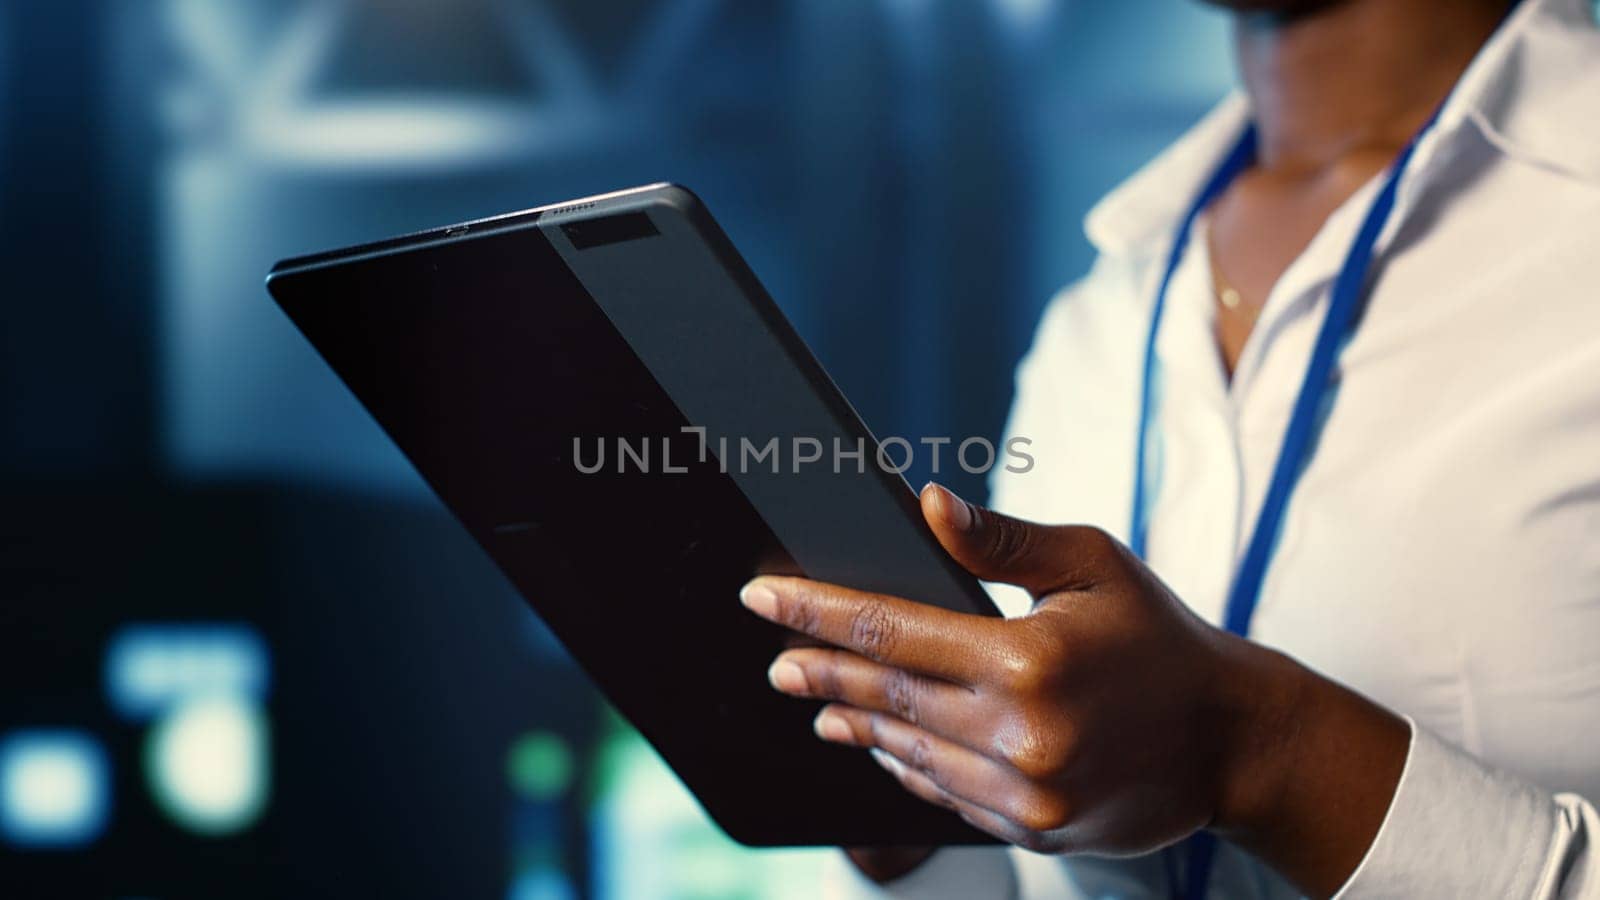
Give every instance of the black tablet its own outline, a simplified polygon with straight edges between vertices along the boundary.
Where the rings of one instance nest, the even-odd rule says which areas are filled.
[[[948,559],[927,528],[892,447],[880,448],[699,201],[682,187],[654,185],[279,263],[267,280],[273,297],[623,715],[638,728],[730,837],[749,845],[917,845],[988,842],[958,819],[907,794],[863,752],[826,745],[810,733],[817,704],[785,698],[768,687],[764,672],[787,635],[741,608],[736,591],[758,572],[798,574],[978,614],[999,615],[978,582]]]

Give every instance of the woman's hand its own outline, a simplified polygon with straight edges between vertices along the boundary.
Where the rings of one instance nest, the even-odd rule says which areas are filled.
[[[1029,616],[1005,620],[964,615],[909,601],[794,578],[758,577],[741,593],[745,605],[758,614],[834,646],[786,651],[768,672],[774,687],[790,695],[831,700],[814,724],[822,739],[869,749],[906,789],[1000,838],[1035,851],[1126,855],[1150,852],[1211,826],[1263,856],[1308,892],[1331,892],[1352,871],[1377,831],[1403,764],[1408,736],[1403,722],[1280,656],[1201,622],[1122,545],[1094,528],[1036,526],[971,506],[941,488],[923,492],[923,512],[948,553],[980,579],[1020,585],[1036,598]]]

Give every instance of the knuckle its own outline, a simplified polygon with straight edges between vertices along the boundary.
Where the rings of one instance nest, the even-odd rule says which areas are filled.
[[[812,687],[812,696],[834,700],[841,699],[844,687],[840,670],[842,661],[838,654],[830,654],[818,660],[818,664],[804,666],[807,681]]]
[[[1071,820],[1071,809],[1065,800],[1057,795],[1042,792],[1027,799],[1012,811],[1012,818],[1019,825],[1032,832],[1045,833],[1058,831],[1068,826]]]
[[[1031,636],[1025,641],[1015,643],[999,656],[996,668],[998,683],[1008,695],[1021,698],[1029,698],[1047,691],[1053,679],[1053,666],[1057,663],[1056,654],[1050,653],[1035,636]]]
[[[917,677],[903,670],[896,669],[888,677],[885,687],[885,704],[891,713],[902,720],[913,725],[919,724],[919,706],[920,682]]]
[[[1056,539],[1062,543],[1057,554],[1059,567],[1055,587],[1056,591],[1081,589],[1104,581],[1107,571],[1122,568],[1126,558],[1126,551],[1118,540],[1100,528],[1089,526],[1059,526],[1055,532]]]
[[[940,785],[937,771],[934,763],[932,748],[928,740],[920,736],[914,739],[909,749],[907,764],[914,770],[920,773],[936,786]]]
[[[807,634],[815,634],[820,623],[820,617],[814,604],[780,593],[776,605],[776,617],[779,622],[792,630]]]
[[[865,736],[871,746],[886,748],[887,741],[884,731],[884,717],[876,713],[868,712],[864,716]]]
[[[1026,697],[1038,692],[1041,686],[1041,678],[1038,665],[1030,655],[1020,653],[1008,654],[1001,671],[1003,683],[1008,693],[1013,696]]]
[[[1061,615],[1031,617],[1025,622],[1028,627],[1028,646],[1027,657],[1032,663],[1035,674],[1041,683],[1041,688],[1054,690],[1079,659],[1082,643],[1077,635],[1064,626]]]
[[[1083,532],[1081,539],[1084,554],[1097,570],[1114,569],[1124,567],[1132,559],[1131,554],[1119,540],[1100,528],[1083,525]]]
[[[1028,750],[1013,752],[1008,758],[1009,764],[1032,782],[1049,782],[1061,773],[1061,766],[1052,755]]]
[[[993,518],[989,532],[989,555],[994,562],[1003,565],[1015,563],[1027,557],[1031,548],[1033,530],[1014,520],[1001,515]]]
[[[853,615],[850,627],[850,640],[852,645],[870,658],[881,660],[892,652],[896,639],[896,625],[893,615],[884,605],[877,603],[865,603]]]
[[[1001,755],[1007,763],[1031,782],[1038,783],[1050,783],[1061,779],[1068,769],[1071,754],[1066,742],[1057,735],[1046,733],[1036,727],[1023,730],[1019,739],[1012,742]]]
[[[841,714],[849,728],[852,740],[855,745],[861,747],[877,746],[876,726],[870,717],[864,722],[861,717],[853,711],[847,713],[841,710]],[[835,703],[835,708],[839,710],[839,705]]]
[[[1118,541],[1103,529],[1092,526],[1080,526],[1082,530],[1081,534],[1082,540],[1088,552],[1102,556],[1114,554],[1118,551],[1120,545]]]
[[[1037,666],[1032,665],[1030,661],[1020,660],[1007,666],[1002,672],[1001,683],[1007,695],[1019,699],[1031,698],[1042,692],[1045,680]]]

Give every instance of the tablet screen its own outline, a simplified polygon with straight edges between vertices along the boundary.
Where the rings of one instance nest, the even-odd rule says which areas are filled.
[[[971,839],[966,825],[906,794],[860,752],[824,744],[810,734],[817,705],[781,697],[767,685],[765,670],[788,636],[741,608],[736,593],[757,572],[801,573],[789,553],[712,451],[706,454],[690,423],[538,227],[520,227],[316,265],[273,276],[270,289],[289,315],[612,702],[659,751],[721,826],[738,839],[757,844],[874,843],[889,839]],[[474,597],[439,597],[440,603],[471,604]]]

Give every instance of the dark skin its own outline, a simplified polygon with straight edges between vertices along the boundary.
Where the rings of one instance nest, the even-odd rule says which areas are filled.
[[[768,674],[775,688],[793,696],[831,700],[815,720],[822,740],[869,749],[906,789],[1012,844],[1045,853],[1142,854],[1208,827],[1264,859],[1311,896],[1331,894],[1352,872],[1380,825],[1407,753],[1408,731],[1400,718],[1273,651],[1214,628],[1196,617],[1128,549],[1095,528],[1024,523],[968,504],[932,484],[922,494],[923,515],[948,553],[979,578],[1022,585],[1036,598],[1031,615],[1007,620],[962,615],[905,600],[787,577],[764,576],[749,583],[741,598],[752,611],[828,644],[781,653]],[[928,856],[928,850],[856,852],[857,864],[879,879],[894,877]]]
[[[1347,0],[1317,3],[1236,3],[1235,47],[1242,78],[1254,111],[1260,139],[1258,163],[1239,177],[1209,211],[1211,261],[1219,282],[1238,290],[1243,302],[1233,311],[1217,303],[1216,336],[1225,371],[1231,374],[1273,286],[1319,231],[1327,217],[1370,180],[1384,171],[1437,107],[1506,12],[1508,0]]]
[[[907,790],[1014,844],[1040,852],[1127,855],[1151,852],[1207,828],[1258,857],[1311,897],[1332,895],[1364,857],[1383,820],[1406,759],[1409,734],[1400,717],[1280,654],[1199,621],[1127,548],[1093,528],[1041,525],[1005,518],[931,486],[922,493],[923,514],[948,554],[981,579],[1021,585],[1036,599],[1031,615],[1004,621],[956,614],[908,601],[793,578],[761,577],[747,586],[742,599],[753,611],[828,644],[780,654],[769,674],[776,690],[831,701],[815,722],[821,739],[868,749]],[[1268,293],[1333,210],[1386,167],[1447,93],[1506,11],[1506,0],[1266,0],[1235,3],[1238,58],[1260,136],[1260,158],[1210,209],[1213,266],[1244,298],[1237,311],[1218,306],[1216,334],[1222,364],[1231,374]],[[931,849],[851,850],[852,859],[871,877],[887,881],[917,866]]]

